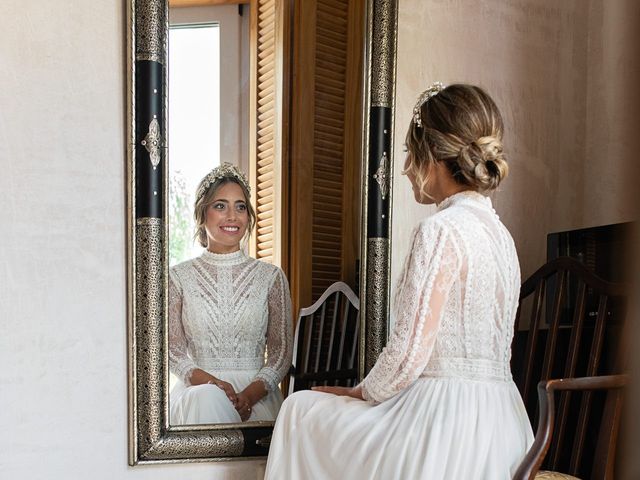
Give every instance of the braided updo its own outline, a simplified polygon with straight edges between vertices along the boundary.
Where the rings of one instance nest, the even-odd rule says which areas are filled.
[[[406,137],[406,146],[409,153],[409,162],[405,171],[413,171],[423,193],[427,184],[430,165],[437,162],[443,162],[458,183],[479,191],[489,191],[495,189],[508,174],[508,167],[503,151],[502,139],[503,131],[503,120],[495,103],[481,88],[471,85],[455,84],[447,87],[423,103],[420,108],[421,125],[411,122]]]

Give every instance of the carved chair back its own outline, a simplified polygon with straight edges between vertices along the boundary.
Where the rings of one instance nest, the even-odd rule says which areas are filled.
[[[331,385],[354,386],[358,380],[358,367],[357,363],[359,330],[360,330],[359,299],[349,286],[342,282],[336,282],[330,286],[312,306],[300,310],[294,337],[293,364],[290,371],[288,394],[319,385]]]
[[[607,478],[603,472],[612,467],[621,407],[621,389],[623,382],[618,378],[611,383],[578,380],[576,389],[570,381],[563,389],[554,379],[573,379],[577,377],[597,377],[624,372],[626,357],[625,319],[626,315],[626,290],[624,285],[607,282],[598,277],[577,260],[567,257],[561,257],[545,264],[522,284],[512,349],[512,371],[533,425],[540,416],[535,446],[540,450],[530,470],[534,474],[521,478],[533,478],[536,470],[542,466],[548,470],[561,471],[584,478]],[[536,391],[537,384],[541,403],[539,407]],[[547,428],[549,439],[541,439]],[[556,389],[559,393],[558,403],[553,393]]]

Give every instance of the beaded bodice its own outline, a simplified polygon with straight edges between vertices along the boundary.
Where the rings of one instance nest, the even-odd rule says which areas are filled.
[[[282,271],[274,266],[247,256],[241,251],[228,254],[214,254],[206,251],[199,257],[176,265],[169,272],[169,354],[171,371],[188,384],[192,369],[200,368],[210,373],[233,370],[246,370],[256,372],[256,378],[262,379],[269,390],[275,389],[289,369],[291,362],[292,338],[291,306],[287,280]]]
[[[456,377],[485,380],[510,381],[510,350],[520,285],[519,263],[512,238],[493,209],[490,199],[476,192],[467,191],[450,196],[438,206],[438,212],[420,223],[415,231],[411,248],[403,269],[394,301],[394,330],[376,364],[362,383],[364,398],[379,402],[391,397],[421,376]]]

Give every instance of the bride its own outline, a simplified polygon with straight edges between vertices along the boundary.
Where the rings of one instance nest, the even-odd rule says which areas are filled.
[[[436,203],[438,211],[417,226],[396,294],[394,309],[395,328],[377,362],[361,384],[355,387],[319,387],[294,394],[284,402],[273,433],[266,474],[268,479],[331,479],[348,478],[377,479],[510,479],[533,441],[532,430],[518,390],[512,380],[509,361],[520,282],[519,264],[513,240],[483,193],[493,191],[508,173],[502,147],[503,122],[494,101],[479,87],[455,84],[445,88],[437,82],[420,96],[406,137],[407,157],[404,170],[411,183],[416,201],[425,204]]]
[[[291,366],[292,344],[291,304],[287,280],[283,272],[277,267],[247,256],[241,249],[241,241],[253,228],[255,216],[249,200],[250,187],[244,175],[230,164],[223,164],[204,177],[197,190],[194,214],[198,241],[206,249],[201,256],[174,266],[169,273],[169,368],[180,380],[170,393],[170,424],[175,425],[211,423],[236,423],[249,420],[274,420],[283,401],[278,385]]]

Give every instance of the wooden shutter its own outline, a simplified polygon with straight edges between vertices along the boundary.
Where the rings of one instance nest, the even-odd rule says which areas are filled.
[[[288,74],[288,50],[287,25],[288,9],[286,0],[251,0],[251,88],[250,137],[250,182],[252,186],[252,202],[257,215],[256,230],[251,242],[251,254],[258,258],[280,266],[287,271],[287,258],[283,256],[287,246],[286,227],[286,182],[287,178],[286,157],[288,98],[287,80]]]
[[[342,270],[342,218],[344,209],[343,194],[344,162],[344,138],[345,116],[347,29],[348,4],[343,0],[317,0],[314,94],[315,98],[314,125],[313,179],[312,264],[312,296],[315,301],[334,281],[341,280]]]
[[[298,307],[308,306],[333,282],[341,280],[356,288],[356,261],[359,252],[361,117],[364,0],[297,0],[295,14],[292,98],[291,169],[292,212],[291,235],[291,280],[294,305]]]

